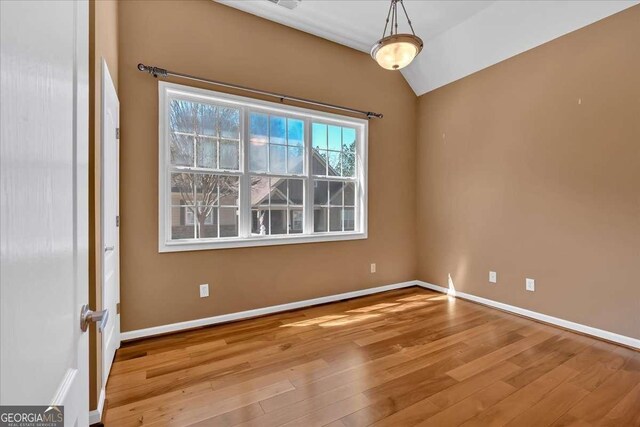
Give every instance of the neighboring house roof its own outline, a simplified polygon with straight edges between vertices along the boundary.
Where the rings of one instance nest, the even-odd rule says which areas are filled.
[[[269,177],[256,177],[251,184],[251,202],[252,206],[259,205],[268,199],[271,189],[278,192],[279,195],[289,204],[290,200],[287,199],[286,190],[284,192],[278,187],[283,183],[285,178],[278,179],[278,180],[275,186],[269,186]],[[313,160],[319,162],[323,167],[327,166],[327,160],[318,153],[316,149],[313,149]],[[330,175],[339,176],[339,173],[328,164]]]

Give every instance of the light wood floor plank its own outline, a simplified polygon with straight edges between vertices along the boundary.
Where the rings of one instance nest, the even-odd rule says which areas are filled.
[[[125,343],[117,352],[108,385],[103,420],[106,426],[240,426],[244,427],[313,426],[349,427],[434,425],[439,426],[545,425],[566,426],[640,426],[640,353],[503,312],[419,288],[407,288],[345,301]]]

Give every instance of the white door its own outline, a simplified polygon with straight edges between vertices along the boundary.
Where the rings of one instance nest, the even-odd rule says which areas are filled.
[[[101,117],[102,129],[102,215],[103,269],[102,293],[103,309],[108,309],[110,315],[102,333],[103,355],[102,367],[103,385],[105,387],[116,350],[120,345],[120,318],[117,308],[119,301],[119,174],[119,139],[117,134],[119,127],[119,101],[106,61],[102,60],[102,113]]]
[[[69,1],[1,1],[0,6],[0,71],[1,89],[0,136],[0,405],[64,405],[65,425],[86,426],[88,421],[88,337],[80,328],[81,307],[88,302],[88,6],[87,0]]]

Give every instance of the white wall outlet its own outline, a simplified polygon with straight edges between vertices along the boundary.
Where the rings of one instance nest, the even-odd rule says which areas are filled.
[[[376,265],[375,263],[371,263],[370,268],[370,272],[372,273],[376,273]]]
[[[535,281],[534,279],[526,278],[526,290],[531,292],[535,291]]]
[[[492,283],[497,283],[497,272],[491,271],[489,273],[489,282]]]
[[[209,285],[207,284],[201,284],[199,287],[200,298],[210,297],[209,296]]]

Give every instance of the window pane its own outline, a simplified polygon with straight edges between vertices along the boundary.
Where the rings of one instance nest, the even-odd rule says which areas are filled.
[[[192,179],[188,179],[181,178],[180,183],[177,187],[180,192],[183,199],[188,199],[186,204],[194,204],[190,195],[193,191],[192,187],[195,186],[196,199],[198,206],[212,206],[220,204],[230,206],[238,206],[239,178],[235,176],[230,176],[211,174],[195,174]],[[189,174],[181,174],[189,177]]]
[[[268,117],[266,114],[256,113],[250,113],[250,123],[249,127],[250,135],[250,143],[249,162],[251,171],[256,171],[263,172],[267,171],[268,163]]]
[[[327,232],[328,208],[316,207],[314,209],[314,232]]]
[[[196,132],[198,135],[217,136],[216,125],[216,117],[217,107],[209,104],[193,103],[195,107],[196,111],[197,120],[196,121]]]
[[[288,147],[288,173],[295,174],[303,174],[303,167],[304,151],[303,147]]]
[[[354,177],[356,173],[356,133],[355,129],[349,128],[343,128],[343,142],[342,165],[342,176]]]
[[[352,128],[342,128],[342,134],[343,150],[347,150],[345,149],[350,146],[355,144],[356,138],[356,130]]]
[[[288,179],[288,193],[289,205],[303,205],[303,196],[304,180],[300,179]]]
[[[269,161],[270,165],[269,169],[271,173],[275,173],[282,174],[286,173],[286,146],[270,145],[270,159]]]
[[[313,157],[312,162],[313,160],[313,174],[318,175],[325,176],[327,173],[327,159],[328,155],[326,150],[318,150],[314,149]]]
[[[327,150],[327,126],[322,124],[314,123],[312,125],[312,147],[323,150]]]
[[[171,173],[171,200],[173,205],[195,205],[195,186],[194,177],[192,174],[182,173]]]
[[[217,169],[216,159],[217,155],[216,151],[216,140],[211,138],[197,137],[197,166],[203,168]]]
[[[328,164],[329,162],[328,175],[331,176],[341,176],[341,152],[328,151]]]
[[[347,206],[354,206],[355,204],[355,184],[353,183],[345,183],[344,186],[344,205]]]
[[[271,178],[270,195],[270,203],[273,207],[273,205],[287,205],[287,180],[285,179]]]
[[[212,174],[195,174],[196,196],[198,206],[212,206],[218,204],[218,186],[219,176]]]
[[[342,206],[343,204],[342,196],[343,182],[333,182],[333,181],[329,183],[330,193],[329,198],[330,196],[330,205],[335,206]]]
[[[265,205],[269,205],[269,200],[270,186],[268,177],[257,177],[253,176],[255,177],[251,177],[251,202],[252,206]]]
[[[314,205],[328,205],[328,181],[314,181]]]
[[[238,208],[220,208],[219,211],[220,233],[220,237],[234,237],[238,236]]]
[[[266,209],[253,209],[252,212],[252,234],[263,235],[269,235],[269,211]]]
[[[342,148],[341,142],[342,134],[340,127],[336,126],[328,125],[328,150],[340,151]]]
[[[250,113],[250,138],[252,142],[267,144],[268,140],[268,115],[260,113]]]
[[[195,236],[195,232],[193,214],[192,208],[185,206],[173,206],[171,209],[171,240],[180,239],[193,239]]]
[[[330,231],[342,231],[342,208],[336,208],[332,207],[331,209],[330,207]]]
[[[169,114],[169,125],[171,130],[179,132],[191,133],[195,133],[194,107],[191,102],[182,100],[172,100],[170,105]]]
[[[356,159],[355,150],[353,151],[342,151],[341,156],[342,176],[349,177],[355,177],[356,169]]]
[[[199,238],[214,238],[218,237],[218,209],[211,206],[202,206],[195,209],[196,228]]]
[[[302,120],[292,119],[288,119],[288,144],[295,146],[303,146],[304,134],[304,123]]]
[[[268,152],[268,144],[261,142],[257,143],[252,139],[250,143],[249,154],[249,167],[250,171],[255,172],[267,172]]]
[[[178,166],[194,166],[194,155],[193,148],[194,138],[193,136],[171,133],[170,147],[171,157],[171,164]]]
[[[290,234],[303,233],[303,221],[304,215],[302,209],[290,209],[289,232]]]
[[[219,204],[223,206],[238,206],[239,204],[238,195],[239,197],[239,178],[235,176],[218,176],[219,196]]]
[[[270,116],[270,143],[275,144],[279,144],[283,145],[286,144],[286,120],[284,117]]]
[[[220,143],[220,168],[228,170],[239,170],[239,143],[236,141],[232,141],[222,140]]]
[[[344,231],[354,231],[355,229],[355,209],[353,208],[344,208],[343,212],[344,218],[343,216]]]
[[[274,209],[272,208],[270,212],[271,218],[271,234],[274,235],[283,234],[287,234],[287,212],[286,208],[284,209]]]
[[[238,109],[227,107],[220,107],[219,110],[220,137],[229,139],[233,139],[238,140],[240,135],[240,112]]]

